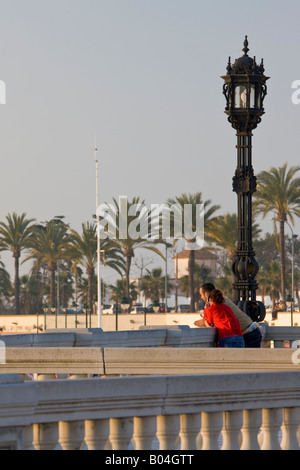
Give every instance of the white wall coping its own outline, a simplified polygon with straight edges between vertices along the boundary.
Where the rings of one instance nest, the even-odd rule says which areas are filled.
[[[96,374],[105,376],[118,375],[176,375],[199,374],[276,371],[289,370],[300,371],[300,350],[287,348],[256,349],[218,348],[176,348],[172,347],[158,348],[140,347],[112,348],[86,347],[80,348],[58,347],[36,348],[19,348],[7,348],[6,363],[0,365],[0,374],[12,373],[33,374],[60,374],[83,375]],[[299,350],[299,355],[295,355]]]

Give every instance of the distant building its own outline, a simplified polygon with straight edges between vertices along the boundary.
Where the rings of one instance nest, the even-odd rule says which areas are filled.
[[[195,263],[201,266],[203,263],[210,271],[210,275],[214,278],[217,274],[217,264],[218,256],[213,253],[209,251],[195,250]],[[190,250],[183,250],[183,251],[174,256],[173,258],[175,266],[175,277],[177,272],[178,279],[188,274],[188,262],[189,258]]]

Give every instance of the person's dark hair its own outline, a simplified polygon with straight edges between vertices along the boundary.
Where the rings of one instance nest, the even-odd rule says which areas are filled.
[[[202,285],[201,288],[203,291],[204,292],[210,293],[211,292],[214,290],[215,290],[215,286],[211,283],[206,283]]]
[[[211,301],[216,303],[219,304],[223,304],[224,302],[224,298],[222,292],[220,290],[214,289],[214,290],[210,292],[209,297]]]

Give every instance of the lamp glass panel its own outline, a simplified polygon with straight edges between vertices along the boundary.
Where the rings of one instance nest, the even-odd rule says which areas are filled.
[[[254,108],[255,106],[255,85],[253,84],[251,84],[250,91],[250,108]]]
[[[247,91],[246,87],[242,85],[238,85],[235,89],[235,108],[246,108],[247,104]]]
[[[260,110],[261,106],[261,94],[262,93],[258,92],[257,101],[257,106]]]

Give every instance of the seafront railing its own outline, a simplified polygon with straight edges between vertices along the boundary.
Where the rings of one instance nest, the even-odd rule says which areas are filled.
[[[138,450],[151,450],[155,444],[159,450],[238,450],[290,450],[299,449],[300,395],[300,372],[249,373],[225,375],[219,374],[183,376],[165,376],[110,378],[104,379],[39,381],[24,383],[19,375],[0,375],[0,449],[73,450],[77,449]]]
[[[115,331],[105,331],[95,328],[60,330],[54,330],[39,334],[31,333],[26,334],[22,333],[17,334],[1,335],[0,340],[4,342],[6,347],[178,347],[182,348],[187,347],[193,347],[208,348],[215,347],[216,343],[217,332],[215,328],[191,328],[185,325],[181,326],[171,326],[166,325],[162,326],[141,327],[139,330]],[[265,323],[258,324],[262,334],[262,347],[267,348],[271,347],[280,348],[286,346],[291,346],[296,341],[300,341],[300,327],[284,327],[270,326]]]

